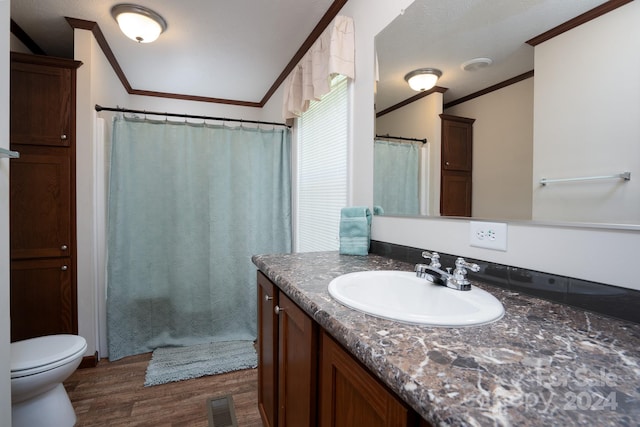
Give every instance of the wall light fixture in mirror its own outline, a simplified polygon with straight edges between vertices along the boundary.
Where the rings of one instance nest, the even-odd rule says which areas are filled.
[[[415,138],[427,138],[429,142],[419,164],[419,215],[441,216],[443,174],[446,167],[442,155],[448,137],[443,132],[441,115],[473,119],[470,177],[471,217],[498,220],[523,220],[604,224],[640,225],[640,90],[640,51],[637,46],[640,35],[640,3],[628,0],[541,0],[488,2],[480,0],[457,0],[436,5],[427,0],[417,0],[375,38],[380,79],[376,91],[376,133]],[[406,72],[427,65],[443,71],[436,88],[416,96],[403,79]],[[543,186],[540,179],[568,178],[614,175],[629,171],[632,179],[572,181]],[[466,71],[462,65],[475,58],[490,58],[492,64]],[[376,184],[385,179],[373,166]],[[374,205],[387,214],[383,205],[376,200],[374,187]],[[413,211],[394,215],[416,215]]]

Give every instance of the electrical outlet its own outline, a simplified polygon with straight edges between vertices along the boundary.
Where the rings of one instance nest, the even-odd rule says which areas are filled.
[[[506,251],[507,249],[507,224],[505,223],[482,222],[478,221],[470,221],[470,246],[479,247],[497,250]]]

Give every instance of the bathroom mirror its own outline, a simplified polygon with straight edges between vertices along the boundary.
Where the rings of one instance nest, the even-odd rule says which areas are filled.
[[[637,137],[632,147],[618,148],[616,138],[606,138],[607,151],[617,154],[616,166],[606,166],[607,173],[595,168],[565,172],[561,164],[545,170],[539,153],[550,148],[541,149],[538,136],[534,139],[534,110],[536,114],[535,130],[539,133],[552,126],[541,122],[539,88],[545,85],[556,88],[556,97],[567,97],[557,89],[563,87],[561,82],[546,83],[550,72],[549,56],[534,60],[534,51],[551,43],[547,42],[533,48],[526,41],[597,7],[613,3],[600,0],[545,0],[509,1],[455,0],[438,5],[428,0],[417,0],[375,37],[379,76],[376,88],[376,134],[429,139],[425,170],[418,174],[419,188],[430,187],[428,196],[420,190],[420,212],[390,212],[394,215],[420,215],[439,216],[440,142],[440,113],[474,118],[474,161],[493,161],[483,174],[473,169],[473,202],[472,217],[480,219],[636,225],[640,224],[640,205],[636,202],[624,202],[615,211],[628,210],[626,215],[598,213],[601,205],[635,185],[633,169],[631,181],[617,180],[578,185],[570,183],[541,186],[540,178],[569,178],[622,173],[637,167],[637,162],[626,162],[626,158],[639,157]],[[512,154],[502,148],[476,147],[476,133],[486,132],[487,121],[480,117],[468,116],[464,106],[482,98],[454,105],[466,97],[511,79],[516,82],[505,89],[489,93],[499,105],[503,120],[492,123],[491,131],[524,148]],[[432,94],[422,97],[410,89],[403,77],[412,70],[427,67],[438,68],[442,73]],[[584,91],[584,100],[573,99],[575,115],[558,106],[557,114],[572,114],[564,120],[588,128],[589,114],[580,111],[580,104],[596,104],[598,89]],[[591,145],[568,141],[575,147],[557,150],[565,165],[584,161],[591,151]],[[408,119],[412,124],[425,121],[424,116],[415,116],[416,104],[428,102],[432,124],[427,132],[417,130],[401,122]],[[605,128],[616,125],[616,120],[601,120],[594,124],[597,135],[620,135],[620,130]],[[610,112],[609,117],[637,112],[639,101],[631,99],[632,108],[623,100],[617,105],[605,102],[622,113]],[[516,188],[493,191],[499,183],[515,183],[523,178],[511,177],[510,172],[524,174],[527,179]],[[561,208],[576,199],[592,197],[593,188],[601,192],[591,206],[578,200],[570,210]],[[566,139],[580,138],[581,131],[573,135],[551,135],[555,149]],[[536,210],[536,201],[540,199],[556,208]],[[489,58],[493,63],[473,62],[464,70],[464,63],[478,58]],[[620,13],[623,7],[638,9],[635,4],[628,4],[605,15]],[[520,118],[514,119],[504,116],[520,110]],[[386,214],[383,205],[376,209],[376,200],[373,208],[380,214]],[[620,73],[619,78],[634,78],[631,73]],[[421,99],[399,107],[413,96]],[[557,105],[557,100],[545,99],[546,105]],[[501,100],[502,92],[507,90],[513,93]],[[582,50],[593,48],[587,39]],[[517,99],[520,106],[510,105],[510,99]],[[593,157],[602,157],[602,152],[594,150]],[[546,68],[537,72],[543,58]],[[511,206],[503,206],[503,201],[512,201]],[[586,24],[571,31],[588,28]],[[628,87],[635,88],[638,83],[629,83]],[[523,201],[515,201],[514,197],[522,197]],[[563,73],[572,81],[571,74]],[[591,212],[583,217],[580,212]],[[621,26],[620,32],[629,31]],[[583,39],[589,35],[578,34]],[[536,95],[534,104],[534,79]]]

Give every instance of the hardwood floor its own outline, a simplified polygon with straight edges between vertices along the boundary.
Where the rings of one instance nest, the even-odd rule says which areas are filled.
[[[239,427],[255,427],[262,426],[257,405],[257,369],[253,369],[148,387],[143,386],[147,366],[151,357],[151,353],[141,355],[128,357],[114,362],[102,359],[95,368],[78,369],[64,384],[77,414],[77,427],[93,426],[208,427],[208,419],[206,401],[211,398],[232,395]]]

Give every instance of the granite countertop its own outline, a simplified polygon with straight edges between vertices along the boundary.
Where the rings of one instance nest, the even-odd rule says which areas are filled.
[[[506,313],[502,319],[488,325],[464,328],[439,328],[406,324],[378,318],[347,308],[331,298],[326,287],[332,279],[345,273],[370,270],[413,270],[413,265],[373,255],[363,257],[340,255],[336,252],[255,255],[252,260],[259,269],[383,382],[426,420],[436,426],[636,426],[640,424],[640,326],[476,282],[475,285],[490,292],[503,303]]]

